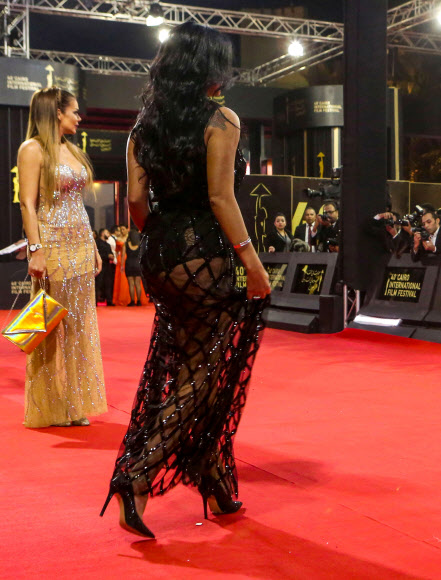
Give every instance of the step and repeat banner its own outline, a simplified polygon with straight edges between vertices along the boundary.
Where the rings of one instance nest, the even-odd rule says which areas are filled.
[[[307,206],[311,206],[318,212],[322,210],[324,200],[328,197],[333,197],[332,192],[336,188],[330,180],[289,176],[247,175],[244,180],[237,198],[240,207],[249,233],[257,252],[264,252],[268,250],[267,236],[273,228],[276,214],[280,212],[286,215],[288,228],[292,233],[302,221],[304,212]],[[416,204],[425,203],[432,203],[436,208],[441,206],[441,184],[431,184],[388,181],[388,187],[392,202],[393,210],[403,215],[413,212]]]

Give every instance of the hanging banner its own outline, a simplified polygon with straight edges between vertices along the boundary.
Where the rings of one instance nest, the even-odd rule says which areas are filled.
[[[55,85],[74,94],[77,98],[81,109],[84,109],[85,91],[83,79],[83,72],[77,66],[47,61],[38,61],[9,57],[0,57],[0,105],[29,106],[32,95],[35,91]]]
[[[28,267],[27,260],[15,261],[7,263],[0,263],[0,310],[9,310],[17,297],[15,308],[19,309],[26,305],[30,298],[31,288],[31,280],[26,278],[27,271]]]
[[[126,149],[129,132],[111,131],[88,129],[82,129],[81,126],[75,138],[76,145],[79,147],[93,159],[102,158],[118,158],[124,162],[125,159]]]
[[[275,100],[275,107],[285,114],[276,115],[276,128],[280,122],[285,126],[280,129],[285,132],[287,127],[292,130],[325,127],[341,127],[344,123],[343,98],[343,85],[324,85],[322,86],[315,86],[296,90]]]

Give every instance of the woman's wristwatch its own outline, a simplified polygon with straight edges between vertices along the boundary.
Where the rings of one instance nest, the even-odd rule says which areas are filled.
[[[42,244],[38,244],[40,243],[36,244],[31,244],[28,246],[29,248],[30,253],[33,253],[38,250],[43,248]]]

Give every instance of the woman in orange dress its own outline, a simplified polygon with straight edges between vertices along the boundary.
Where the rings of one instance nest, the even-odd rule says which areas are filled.
[[[113,299],[113,303],[118,306],[127,306],[130,301],[130,296],[128,282],[124,273],[124,266],[125,254],[124,249],[127,236],[127,228],[124,226],[120,226],[116,236],[116,244],[117,262],[115,275]]]
[[[116,268],[113,300],[114,304],[121,306],[127,306],[132,302],[130,292],[129,283],[125,272],[126,252],[126,243],[128,236],[128,231],[127,226],[121,225],[119,227],[121,234],[116,241],[116,249],[118,257],[117,270]],[[149,304],[149,299],[144,290],[143,284],[141,286],[141,299],[140,301],[142,306]]]

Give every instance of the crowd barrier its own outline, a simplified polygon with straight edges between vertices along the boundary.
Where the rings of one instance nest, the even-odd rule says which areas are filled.
[[[409,254],[404,254],[401,258],[391,257],[385,265],[379,267],[378,273],[365,297],[359,314],[363,316],[363,322],[358,318],[348,326],[441,343],[441,256],[429,255],[421,261],[414,262]],[[306,333],[332,333],[343,330],[343,301],[341,296],[335,293],[335,284],[338,280],[337,273],[338,254],[328,253],[294,253],[259,253],[260,257],[269,275],[272,288],[271,305],[267,313],[267,323],[269,327]],[[0,310],[9,310],[17,296],[16,309],[22,308],[30,299],[31,281],[26,279],[27,261],[0,262]],[[243,286],[247,283],[243,272],[238,272],[239,284]],[[382,327],[375,323],[376,318],[382,319]]]
[[[272,289],[271,304],[266,315],[267,323],[269,327],[306,333],[327,332],[337,332],[343,329],[342,297],[333,294],[336,277],[338,253],[294,253],[259,253],[260,258],[269,275]]]
[[[359,314],[363,317],[358,317],[349,326],[384,333],[441,343],[441,257],[434,254],[425,256],[421,261],[413,261],[410,254],[404,254],[401,258],[391,257],[387,263],[380,269],[367,294]],[[382,325],[380,327],[374,318],[379,318]]]
[[[31,282],[29,278],[26,279],[28,266],[27,261],[17,261],[6,262],[0,263],[0,310],[10,310],[16,298],[18,299],[15,305],[15,309],[21,309],[30,300]]]

